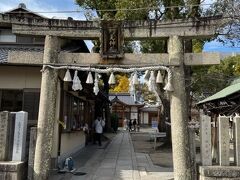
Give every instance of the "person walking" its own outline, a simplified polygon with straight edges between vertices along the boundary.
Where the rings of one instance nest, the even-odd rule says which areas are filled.
[[[85,136],[85,145],[88,145],[89,133],[89,127],[87,123],[85,123],[83,129]]]
[[[101,146],[102,145],[101,141],[101,137],[103,132],[103,129],[105,125],[105,122],[101,117],[97,117],[97,118],[94,123],[95,130],[96,134],[96,138],[98,142],[98,145]]]
[[[138,118],[137,125],[137,132],[140,132],[140,120]]]
[[[132,120],[130,119],[128,124],[129,132],[132,130]]]
[[[133,121],[133,128],[135,132],[136,130],[136,126],[137,122],[135,118]]]
[[[123,126],[126,131],[128,128],[128,121],[126,117],[123,122]]]

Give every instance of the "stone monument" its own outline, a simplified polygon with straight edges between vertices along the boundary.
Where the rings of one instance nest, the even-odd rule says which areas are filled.
[[[7,159],[8,152],[9,148],[8,144],[9,128],[9,115],[10,115],[8,111],[2,111],[4,112],[0,112],[0,161],[6,161]]]
[[[28,117],[28,113],[23,111],[19,111],[21,112],[16,112],[15,119],[15,126],[14,133],[13,148],[12,157],[12,161],[24,161],[25,157],[26,141],[27,127]]]

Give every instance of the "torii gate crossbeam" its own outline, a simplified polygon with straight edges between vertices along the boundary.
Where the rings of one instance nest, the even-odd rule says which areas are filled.
[[[167,21],[141,21],[143,20],[135,21],[123,21],[122,27],[124,30],[124,38],[127,40],[135,40],[150,38],[167,38],[170,36],[178,36],[186,38],[197,38],[210,37],[216,33],[216,27],[220,26],[227,19],[223,19],[222,16],[217,16],[215,17],[206,17],[195,19],[182,19],[171,21],[165,20]],[[83,39],[99,39],[101,35],[101,24],[97,21],[82,21],[70,20],[48,19],[19,18],[14,16],[8,15],[0,14],[0,23],[9,23],[13,24],[13,32],[17,34],[34,35],[43,35],[41,36],[51,35],[61,37],[71,37]]]

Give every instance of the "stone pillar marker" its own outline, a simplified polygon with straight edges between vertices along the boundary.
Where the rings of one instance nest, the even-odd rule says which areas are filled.
[[[50,163],[51,159],[51,155],[53,140],[52,141],[53,135],[53,130],[55,118],[57,89],[58,74],[57,70],[51,69],[46,67],[42,74],[41,89],[40,100],[38,120],[37,133],[36,147],[34,163],[34,180],[47,180],[49,175]],[[47,64],[50,63],[56,63],[58,58],[58,54],[60,50],[60,41],[58,37],[47,35],[45,38],[45,45],[44,50],[43,63]]]
[[[212,164],[212,160],[211,143],[211,117],[203,114],[203,112],[201,112],[200,117],[200,142],[201,160],[202,166],[211,166]]]
[[[12,161],[23,161],[25,160],[26,142],[27,127],[28,117],[28,113],[23,111],[19,112],[16,112],[15,119],[14,137],[13,144]]]
[[[219,144],[219,162],[220,166],[229,166],[229,156],[230,146],[229,148],[230,143],[229,130],[229,118],[225,116],[219,116],[218,121],[218,126]]]
[[[180,66],[176,67],[176,66],[172,68],[173,76],[172,83],[174,86],[174,90],[171,94],[170,99],[170,110],[171,120],[172,128],[171,126],[172,136],[173,161],[174,167],[174,180],[192,180],[191,174],[192,170],[190,156],[190,151],[188,127],[188,123],[186,99],[185,87],[184,68],[184,63],[183,65],[184,60],[183,43],[181,39],[177,36],[169,36],[168,47],[169,59],[170,63],[179,62]]]
[[[196,166],[196,150],[195,135],[195,130],[194,128],[190,128],[189,126],[189,130],[190,146],[190,150],[191,164],[193,169],[192,174],[193,179],[197,178],[196,177],[196,171],[197,173]]]
[[[235,152],[235,161],[237,166],[240,166],[240,116],[236,116],[235,118],[234,116],[234,123],[235,131],[234,129],[235,135],[234,133],[235,145],[234,143],[235,148],[234,146]]]
[[[34,173],[33,169],[34,165],[34,160],[35,150],[37,135],[37,129],[36,127],[32,127],[30,130],[30,138],[29,149],[28,164],[28,180],[32,180],[33,178]]]
[[[8,152],[8,148],[7,144],[8,146],[7,140],[8,142],[9,130],[8,132],[9,126],[8,128],[9,124],[9,112],[5,111],[1,112],[0,113],[0,161],[5,161],[7,160]]]

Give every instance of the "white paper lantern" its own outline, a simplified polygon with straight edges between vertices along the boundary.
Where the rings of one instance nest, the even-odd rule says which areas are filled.
[[[72,80],[72,78],[69,70],[68,68],[66,72],[63,80],[66,82],[71,82]]]
[[[91,71],[90,73],[89,71],[86,82],[88,84],[93,84],[93,79]]]

